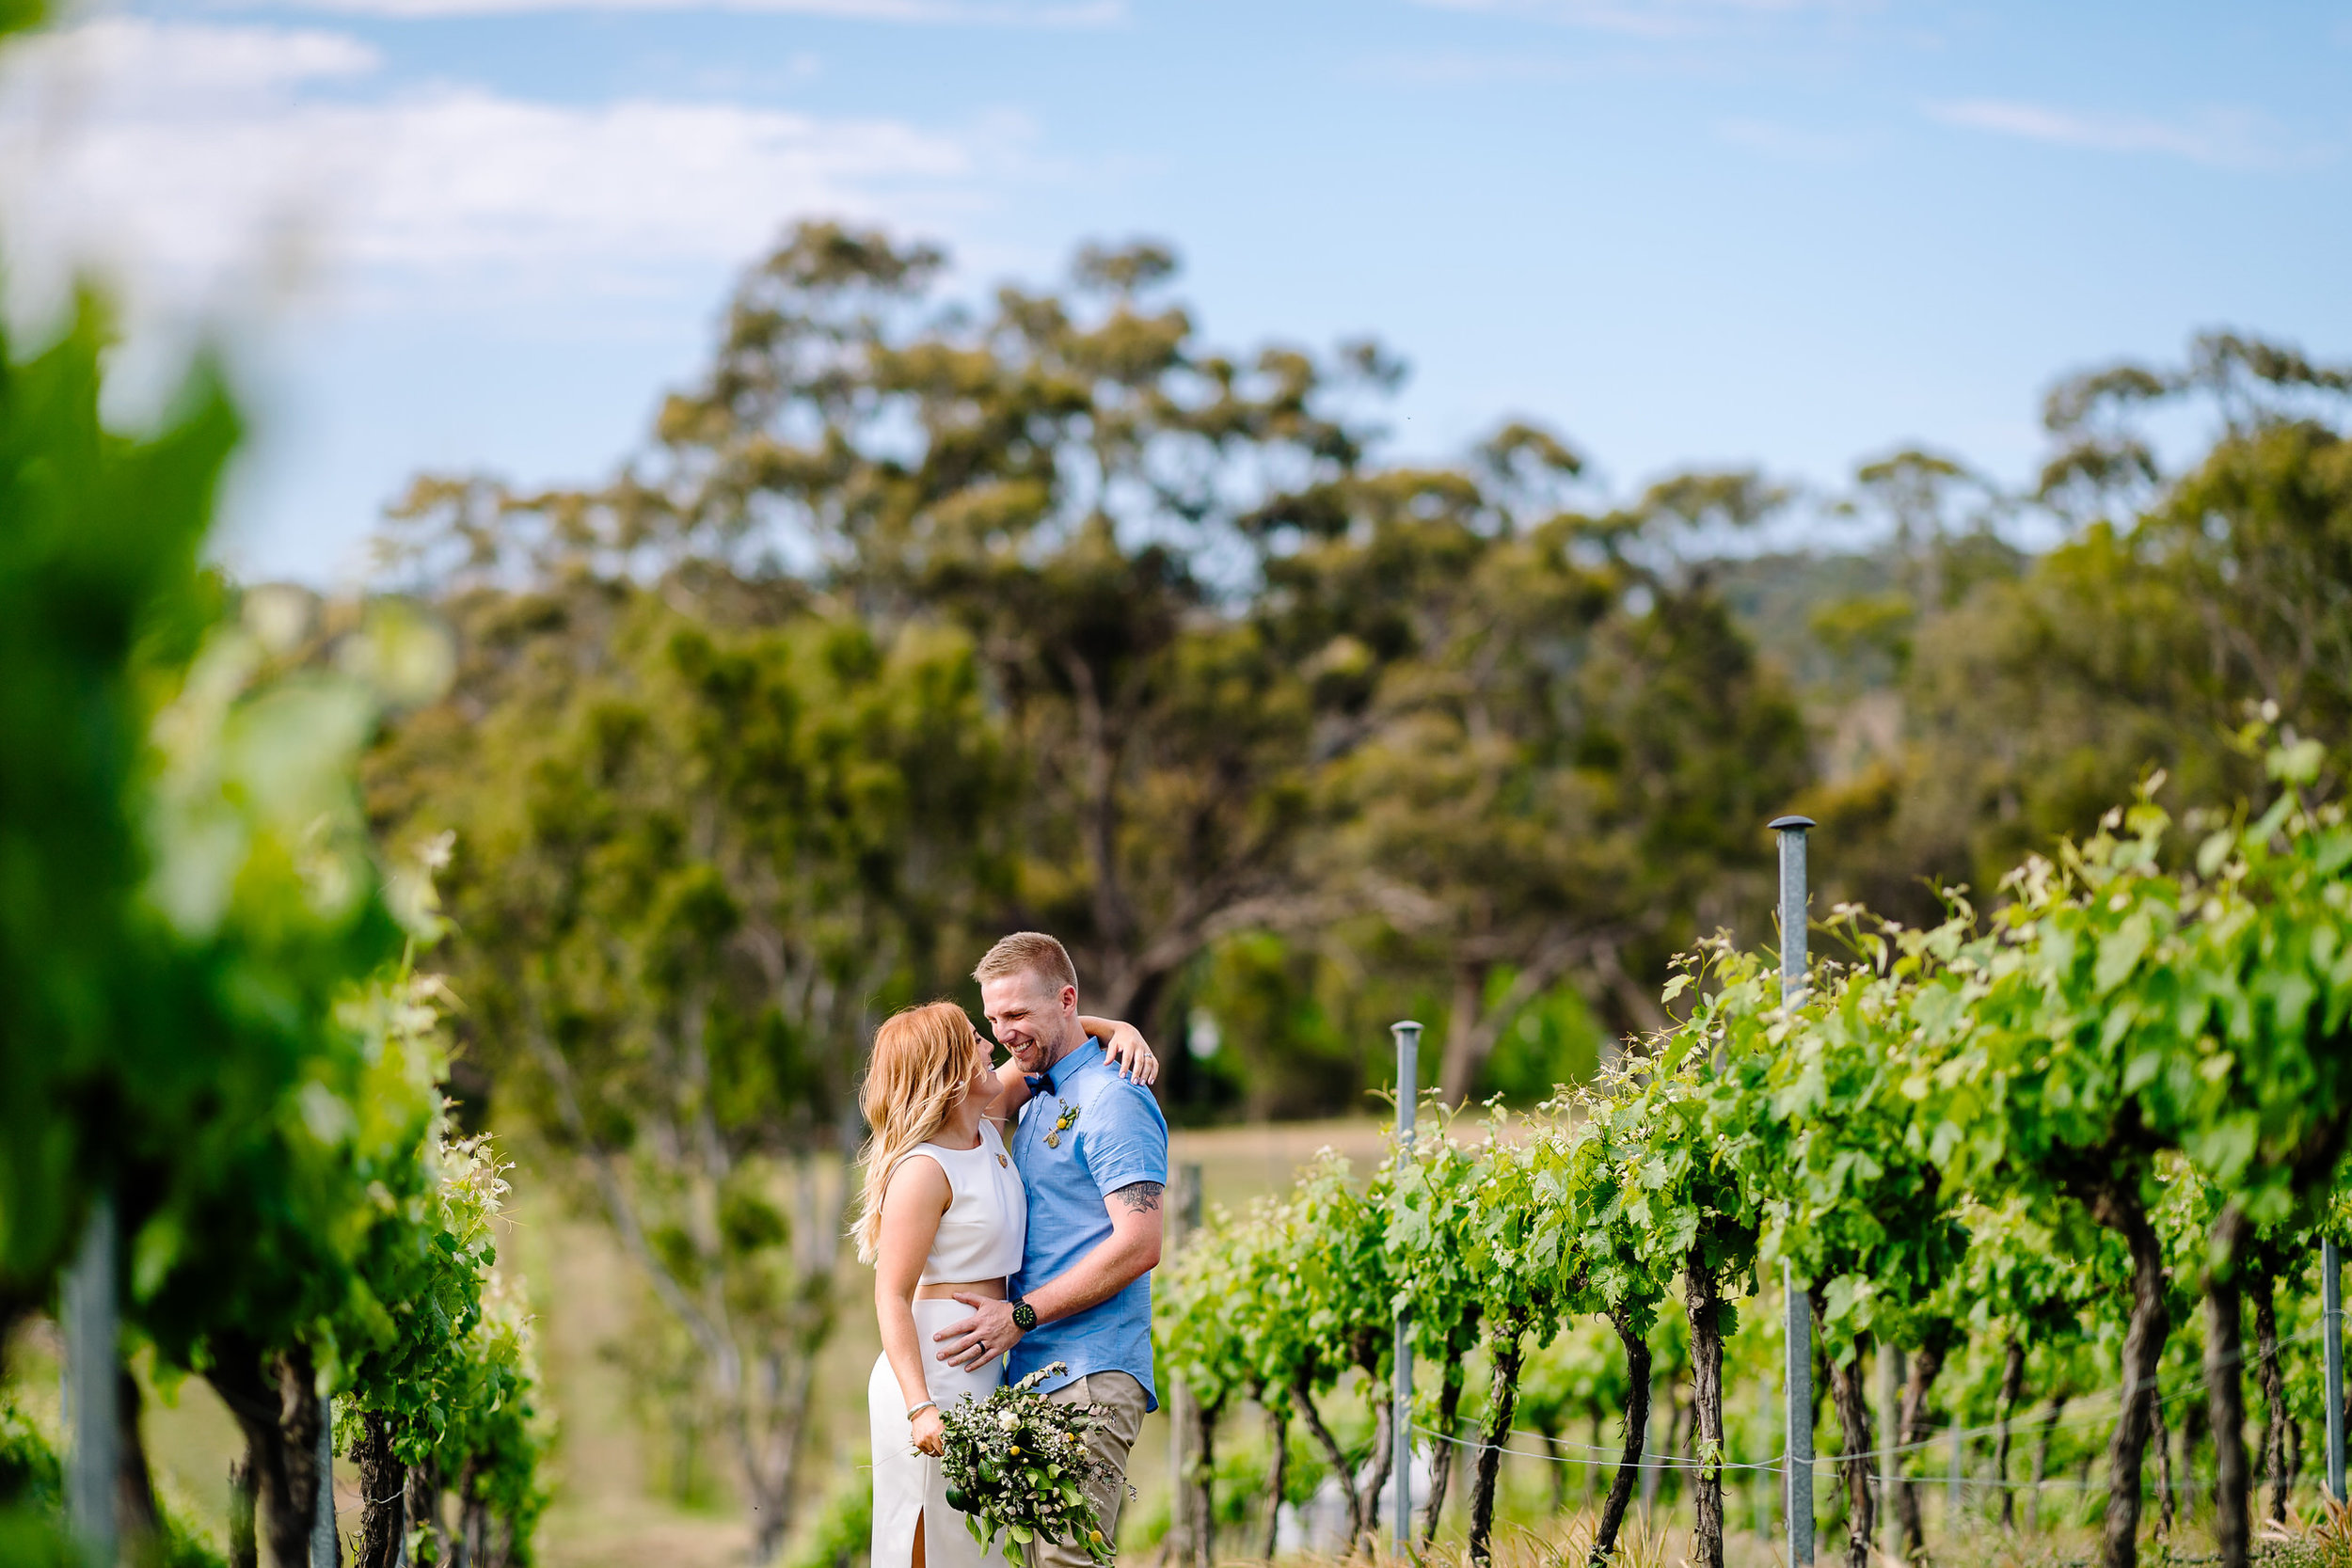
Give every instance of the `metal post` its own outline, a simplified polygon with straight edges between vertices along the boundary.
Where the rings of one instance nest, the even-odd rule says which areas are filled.
[[[2345,1421],[2343,1361],[2343,1307],[2341,1285],[2341,1259],[2337,1243],[2330,1238],[2322,1242],[2323,1320],[2326,1405],[2327,1480],[2330,1496],[2340,1503],[2346,1501]]]
[[[93,1200],[79,1250],[62,1283],[62,1308],[70,1450],[66,1480],[69,1520],[91,1564],[107,1565],[116,1561],[115,1488],[119,1450],[116,1380],[119,1376],[115,1218],[110,1200],[103,1196]]]
[[[1958,1523],[1965,1511],[1964,1442],[1963,1422],[1956,1417],[1950,1426],[1947,1511],[1945,1526],[1947,1535],[1958,1536]]]
[[[1883,1340],[1879,1347],[1883,1433],[1880,1497],[1882,1527],[1887,1555],[1899,1562],[1904,1556],[1896,1506],[1896,1497],[1902,1471],[1900,1411],[1900,1395],[1905,1374],[1905,1355],[1899,1346]]]
[[[332,1397],[321,1398],[321,1418],[316,1457],[318,1480],[311,1549],[311,1568],[339,1568],[339,1545],[333,1477],[334,1444],[333,1433],[334,1413]]]
[[[1400,1312],[1396,1321],[1393,1354],[1392,1466],[1395,1494],[1393,1542],[1399,1553],[1409,1552],[1412,1530],[1412,1382],[1413,1365],[1409,1315]],[[1409,1148],[1413,1141],[1418,1093],[1418,1046],[1422,1025],[1406,1020],[1391,1025],[1396,1050],[1396,1131],[1399,1148]]]
[[[1787,1437],[1785,1512],[1788,1561],[1794,1568],[1813,1563],[1815,1542],[1813,1475],[1814,1448],[1810,1310],[1805,1290],[1785,1262],[1785,1422]],[[1816,825],[1811,818],[1786,815],[1769,825],[1778,834],[1783,1005],[1792,1006],[1804,990],[1806,975],[1807,898],[1806,832]]]
[[[1807,984],[1808,932],[1807,832],[1817,825],[1813,819],[1800,816],[1787,816],[1775,819],[1769,825],[1778,835],[1780,884],[1778,911],[1782,943],[1781,972],[1786,1004],[1794,1005]]]
[[[1174,1379],[1167,1407],[1169,1415],[1170,1534],[1177,1549],[1169,1556],[1170,1568],[1179,1568],[1196,1557],[1206,1558],[1207,1553],[1195,1551],[1192,1537],[1197,1527],[1188,1515],[1191,1495],[1186,1473],[1189,1419],[1188,1391],[1182,1377]],[[1201,1211],[1201,1165],[1194,1162],[1176,1166],[1173,1200],[1169,1207],[1168,1257],[1171,1262],[1191,1231],[1199,1227]]]

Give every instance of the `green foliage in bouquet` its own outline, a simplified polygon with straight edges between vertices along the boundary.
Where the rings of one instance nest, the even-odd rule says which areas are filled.
[[[1041,1382],[1067,1374],[1066,1364],[1056,1362],[992,1393],[986,1401],[964,1400],[941,1412],[945,1428],[944,1474],[948,1503],[967,1515],[967,1526],[985,1551],[1003,1534],[1009,1560],[1019,1560],[1021,1547],[1037,1538],[1082,1545],[1098,1563],[1110,1564],[1115,1549],[1092,1513],[1085,1495],[1089,1482],[1115,1477],[1115,1470],[1089,1451],[1084,1438],[1103,1413],[1099,1406],[1057,1403],[1036,1390]]]

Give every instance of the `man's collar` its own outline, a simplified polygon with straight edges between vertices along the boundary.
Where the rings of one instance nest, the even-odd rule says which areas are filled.
[[[1025,1081],[1033,1094],[1058,1095],[1060,1085],[1067,1085],[1077,1073],[1102,1057],[1103,1042],[1089,1034],[1081,1044],[1057,1059],[1043,1073],[1025,1076]]]

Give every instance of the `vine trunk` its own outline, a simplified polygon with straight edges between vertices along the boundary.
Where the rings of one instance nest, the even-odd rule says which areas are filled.
[[[1693,1389],[1692,1402],[1698,1462],[1693,1491],[1693,1568],[1724,1568],[1724,1499],[1721,1465],[1724,1450],[1722,1371],[1724,1346],[1720,1286],[1698,1245],[1693,1244],[1686,1263],[1686,1307],[1690,1323]]]
[[[360,1529],[354,1568],[397,1568],[403,1558],[403,1540],[405,1530],[405,1468],[394,1454],[389,1418],[380,1412],[369,1411],[361,1416],[361,1433],[352,1453],[359,1472],[361,1497]]]
[[[2269,1492],[2268,1517],[2274,1523],[2284,1524],[2287,1519],[2290,1481],[2287,1444],[2292,1424],[2288,1416],[2282,1372],[2279,1358],[2278,1327],[2273,1282],[2266,1272],[2251,1274],[2246,1286],[2254,1308],[2258,1377],[2265,1401],[2265,1419],[2263,1431],[2265,1474]]]
[[[1861,1362],[1864,1343],[1858,1337],[1851,1355],[1841,1361],[1833,1357],[1828,1368],[1828,1385],[1840,1427],[1842,1449],[1837,1467],[1848,1497],[1846,1568],[1867,1568],[1876,1529],[1876,1481],[1870,1457],[1874,1447],[1871,1418]],[[1827,1301],[1821,1289],[1810,1291],[1815,1323],[1827,1323]]]
[[[1349,1537],[1351,1542],[1362,1540],[1372,1529],[1372,1522],[1367,1520],[1359,1490],[1353,1482],[1354,1473],[1343,1449],[1324,1420],[1312,1396],[1311,1372],[1301,1371],[1292,1388],[1302,1420],[1324,1452],[1333,1477],[1339,1481],[1349,1511]]]
[[[279,1568],[303,1568],[309,1561],[319,1483],[317,1445],[325,1409],[316,1390],[314,1364],[307,1347],[296,1346],[265,1358],[252,1346],[225,1347],[208,1376],[245,1435],[256,1499],[260,1541],[266,1544],[268,1559]]]
[[[1464,1389],[1464,1357],[1457,1355],[1447,1359],[1440,1388],[1436,1438],[1432,1443],[1431,1483],[1425,1509],[1421,1544],[1425,1552],[1434,1543],[1448,1496],[1458,1445],[1456,1441],[1459,1407]]]
[[[1590,1558],[1591,1568],[1602,1568],[1613,1555],[1622,1525],[1639,1478],[1649,1411],[1652,1355],[1645,1339],[1628,1312],[1621,1308],[1611,1313],[1610,1320],[1625,1351],[1629,1377],[1623,1449],[1597,1528]]]
[[[1524,1323],[1518,1316],[1500,1314],[1488,1331],[1492,1368],[1486,1425],[1484,1429],[1474,1474],[1468,1554],[1482,1564],[1491,1560],[1489,1545],[1500,1462],[1511,1429],[1523,1354]]]
[[[1195,1568],[1211,1568],[1214,1559],[1215,1513],[1214,1508],[1215,1440],[1224,1400],[1205,1400],[1195,1396],[1192,1401],[1194,1451],[1186,1465],[1192,1491],[1187,1503],[1191,1513],[1190,1542]]]
[[[2207,1333],[2204,1358],[2210,1423],[2215,1450],[2216,1493],[2213,1528],[2220,1568],[2246,1568],[2249,1553],[2249,1467],[2243,1434],[2242,1336],[2240,1290],[2235,1280],[2220,1275],[2208,1283],[2205,1305]]]
[[[1901,1396],[1899,1419],[1899,1445],[1920,1452],[1931,1438],[1929,1395],[1951,1348],[1956,1330],[1950,1322],[1939,1320],[1928,1325],[1914,1354]],[[1900,1471],[1895,1501],[1906,1559],[1915,1561],[1925,1558],[1926,1544],[1918,1485]]]
[[[1994,1458],[1994,1478],[1999,1499],[1999,1523],[2004,1531],[2015,1530],[2014,1492],[2009,1485],[2012,1418],[2023,1393],[2026,1351],[2022,1340],[2012,1334],[2006,1341],[2003,1372],[1999,1387]]]
[[[2151,1430],[2157,1370],[2169,1325],[2165,1298],[2166,1280],[2162,1246],[2152,1227],[2137,1177],[2118,1177],[2111,1173],[2090,1191],[2093,1217],[2123,1237],[2133,1260],[2133,1300],[2122,1349],[2122,1402],[2109,1445],[2109,1486],[2100,1546],[2104,1568],[2136,1568],[2137,1529],[2142,1505],[2144,1454]]]
[[[1263,1558],[1270,1562],[1275,1556],[1279,1537],[1279,1516],[1287,1487],[1289,1464],[1287,1438],[1288,1417],[1279,1400],[1269,1400],[1262,1389],[1258,1396],[1266,1415],[1271,1445],[1271,1471],[1268,1479],[1262,1533]]]

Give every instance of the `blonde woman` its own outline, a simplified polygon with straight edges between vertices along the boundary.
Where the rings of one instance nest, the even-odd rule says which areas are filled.
[[[871,1568],[980,1568],[981,1555],[961,1513],[946,1505],[938,1457],[944,1450],[941,1408],[966,1396],[984,1400],[1002,1379],[1001,1354],[965,1369],[927,1354],[931,1335],[966,1313],[955,1295],[1003,1301],[1007,1277],[1022,1267],[1028,1204],[1003,1139],[1003,1124],[1027,1100],[1029,1091],[1018,1067],[992,1068],[992,1049],[957,1005],[944,1002],[902,1010],[879,1028],[861,1103],[872,1132],[864,1151],[865,1196],[855,1233],[860,1257],[876,1269],[875,1298],[883,1349],[868,1382],[869,1425],[875,1468]],[[1148,1085],[1156,1075],[1157,1063],[1137,1033],[1122,1022],[1089,1018],[1079,1021],[1134,1077]]]

